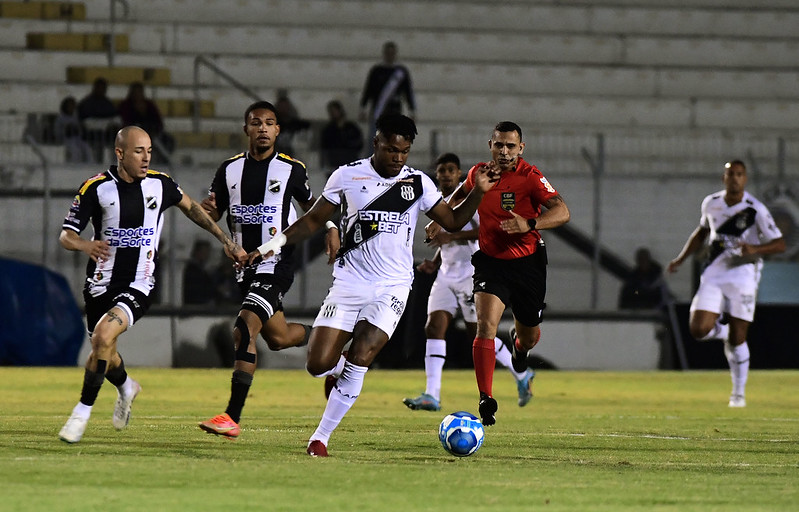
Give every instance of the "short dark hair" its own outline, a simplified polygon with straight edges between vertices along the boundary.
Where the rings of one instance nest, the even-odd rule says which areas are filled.
[[[265,109],[270,111],[274,113],[277,119],[278,115],[277,110],[273,104],[264,100],[253,102],[245,112],[244,117],[245,125],[248,121],[249,114],[255,110],[261,109]],[[279,123],[279,117],[278,120]]]
[[[736,165],[742,166],[741,167],[745,170],[746,170],[746,166],[742,160],[736,159],[734,160],[728,161],[725,165],[725,169],[728,169]]]
[[[519,135],[520,142],[522,139],[522,131],[520,127],[516,123],[509,121],[502,121],[495,126],[494,131],[503,132],[509,132],[516,131]]]
[[[434,162],[434,166],[436,167],[439,165],[449,163],[453,163],[460,169],[461,165],[459,157],[456,154],[449,152],[440,155]]]
[[[397,135],[403,137],[408,141],[413,142],[418,132],[414,121],[409,117],[399,114],[386,114],[379,117],[376,122],[376,131],[382,134],[386,137]]]

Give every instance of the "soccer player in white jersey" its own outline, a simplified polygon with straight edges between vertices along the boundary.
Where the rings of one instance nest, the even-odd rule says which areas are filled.
[[[726,163],[723,176],[724,190],[707,196],[702,202],[700,222],[676,258],[669,263],[667,270],[673,273],[692,254],[701,248],[709,237],[708,257],[701,275],[700,284],[690,307],[689,327],[692,336],[698,340],[721,339],[724,343],[724,352],[730,368],[732,381],[732,392],[728,406],[733,407],[745,407],[745,387],[748,376],[750,351],[746,339],[749,326],[754,316],[756,296],[762,268],[762,256],[783,252],[786,247],[784,239],[767,208],[744,189],[747,181],[746,167],[741,160]]]
[[[105,379],[118,388],[118,396],[111,421],[117,430],[128,426],[132,403],[141,389],[141,385],[127,375],[123,361],[117,350],[117,338],[144,315],[150,306],[150,294],[154,286],[158,247],[164,211],[175,205],[193,222],[212,234],[223,244],[226,254],[237,262],[244,263],[248,255],[243,248],[227,237],[197,202],[192,199],[166,174],[149,170],[152,147],[150,136],[139,127],[131,126],[119,130],[115,142],[116,165],[84,182],[75,198],[64,221],[59,240],[64,249],[84,252],[89,258],[84,294],[87,325],[92,348],[86,363],[80,400],[58,435],[65,442],[76,443],[82,438],[99,391]],[[94,232],[91,241],[79,235],[90,223]]]
[[[476,186],[463,202],[453,209],[446,203],[430,178],[422,172],[405,165],[417,131],[412,119],[397,113],[378,118],[373,155],[336,169],[328,180],[321,196],[311,209],[279,235],[250,253],[250,263],[262,256],[267,257],[281,250],[282,246],[301,242],[322,226],[340,209],[342,242],[333,271],[334,280],[315,320],[310,338],[306,366],[307,371],[317,377],[331,376],[335,378],[322,419],[309,441],[307,454],[317,457],[326,457],[329,438],[360,394],[368,367],[393,333],[404,310],[413,279],[413,261],[412,246],[418,217],[422,212],[449,231],[458,231],[472,218],[485,192],[494,186],[495,177],[485,170],[477,173]],[[351,343],[345,358],[341,351],[351,338]]]
[[[430,245],[439,247],[432,261],[425,259],[417,268],[421,272],[438,273],[429,294],[425,330],[427,339],[424,359],[426,379],[426,389],[419,397],[403,399],[403,403],[412,410],[440,411],[440,397],[442,372],[446,357],[446,345],[445,334],[456,313],[460,311],[465,323],[468,339],[475,339],[477,318],[473,295],[473,276],[474,268],[471,264],[471,257],[478,248],[478,231],[479,217],[476,213],[463,230],[452,233],[441,229],[430,241]],[[494,337],[495,358],[510,371],[516,381],[519,407],[526,405],[532,397],[531,384],[535,373],[530,369],[518,372],[512,368],[511,353],[501,339]],[[440,190],[447,202],[459,184],[462,173],[458,156],[453,153],[444,153],[438,157],[435,163],[435,174]]]

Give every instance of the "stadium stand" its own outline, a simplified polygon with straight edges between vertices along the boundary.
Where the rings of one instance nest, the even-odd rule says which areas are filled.
[[[658,189],[679,195],[687,179],[695,180],[686,202],[718,185],[717,170],[724,158],[752,156],[765,189],[775,182],[779,165],[790,177],[799,173],[799,134],[795,121],[799,112],[799,69],[794,58],[799,40],[799,8],[793,0],[702,0],[687,6],[678,0],[508,1],[501,5],[465,0],[392,2],[388,0],[308,0],[299,8],[294,0],[220,2],[208,0],[136,0],[110,20],[111,1],[90,0],[83,2],[0,2],[0,62],[5,72],[0,84],[6,112],[0,115],[0,187],[9,190],[23,186],[34,189],[42,183],[41,155],[58,168],[52,187],[65,190],[74,187],[82,169],[63,165],[63,148],[43,144],[35,150],[23,140],[26,133],[39,137],[46,128],[41,122],[67,94],[80,98],[96,75],[110,80],[109,97],[123,98],[129,82],[142,79],[165,116],[166,129],[175,135],[174,174],[194,196],[203,193],[211,168],[242,148],[240,112],[251,98],[207,67],[197,67],[196,58],[201,55],[265,99],[273,99],[278,88],[287,88],[304,116],[317,126],[326,119],[325,106],[334,97],[353,115],[364,79],[384,40],[398,41],[401,59],[411,71],[418,100],[417,121],[420,129],[411,164],[425,168],[436,151],[456,150],[466,164],[485,158],[488,130],[499,119],[512,118],[524,126],[529,154],[567,194],[575,209],[574,223],[586,230],[592,225],[590,170],[581,151],[596,152],[597,133],[605,136],[607,202],[656,211],[670,207]],[[616,229],[606,229],[603,242],[618,247],[619,254],[632,254],[638,244],[648,245],[664,260],[697,222],[693,212],[658,236],[657,218],[640,215]],[[556,259],[555,275],[585,277],[585,262],[580,255]],[[299,156],[313,169],[318,159],[312,135],[294,142]],[[35,259],[38,238],[13,254],[24,259]],[[642,200],[631,205],[607,189],[613,185]],[[109,68],[108,43],[112,27],[115,35],[115,66]],[[2,208],[20,208],[26,202],[3,197]],[[268,9],[269,25],[254,20]],[[201,102],[198,119],[194,117],[195,93]],[[635,239],[630,233],[646,233],[647,240]],[[788,142],[778,155],[778,139]],[[312,176],[318,190],[323,178]],[[572,303],[586,305],[582,295]],[[690,287],[686,276],[679,289]]]

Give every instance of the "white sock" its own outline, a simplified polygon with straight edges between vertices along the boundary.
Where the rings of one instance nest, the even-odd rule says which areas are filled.
[[[88,405],[79,402],[73,409],[72,414],[87,419],[89,418],[92,410],[92,406]]]
[[[730,369],[732,384],[732,395],[745,396],[745,387],[748,377],[750,353],[747,341],[737,346],[732,346],[725,342],[725,355],[727,358]]]
[[[496,360],[503,366],[507,368],[516,380],[520,380],[526,372],[519,373],[514,370],[512,366],[512,355],[510,351],[499,338],[495,338],[495,352]]]
[[[426,379],[426,388],[425,393],[440,401],[441,379],[446,357],[446,341],[443,339],[427,339],[426,346],[426,352],[424,360]]]
[[[331,375],[338,378],[342,374],[346,360],[342,354],[340,358],[334,367],[327,371],[317,375],[312,375],[318,378],[325,377]]]
[[[310,436],[310,441],[318,440],[327,445],[330,437],[345,415],[354,404],[362,389],[365,375],[369,367],[355,365],[346,361],[343,371],[338,379],[338,383],[331,393],[321,420],[315,432]]]
[[[728,338],[729,332],[729,324],[721,324],[717,321],[713,328],[710,332],[703,337],[698,340],[701,341],[705,341],[713,339],[720,339],[725,342]]]
[[[133,388],[133,381],[128,375],[125,381],[119,386],[117,388],[122,395],[126,396],[133,393],[134,389]]]

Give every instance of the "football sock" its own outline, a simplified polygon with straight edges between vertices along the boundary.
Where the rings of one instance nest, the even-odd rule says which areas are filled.
[[[478,389],[482,393],[492,397],[493,374],[496,361],[494,340],[476,337],[473,343],[473,358]]]
[[[433,397],[437,400],[440,400],[441,379],[446,356],[446,341],[443,339],[427,339],[426,346],[426,351],[424,360],[426,379],[426,388],[425,393]]]
[[[225,412],[229,415],[234,422],[239,423],[243,407],[253,379],[253,375],[240,370],[235,370],[232,375],[231,384],[231,394],[228,405]]]
[[[327,371],[320,374],[312,374],[313,376],[318,378],[330,376],[333,376],[337,378],[342,374],[346,360],[342,353],[337,363],[334,367]]]
[[[513,369],[511,360],[512,356],[511,352],[505,345],[500,338],[494,338],[495,356],[496,361],[507,368],[516,380],[520,380],[524,375],[524,372],[521,373],[517,372]]]
[[[355,365],[347,361],[336,386],[331,393],[321,420],[316,430],[310,438],[311,441],[318,440],[327,445],[330,437],[345,415],[354,404],[362,389],[365,375],[369,367]]]
[[[107,366],[107,362],[104,360],[97,360],[97,371],[92,371],[88,369],[85,369],[83,386],[82,386],[80,402],[85,405],[89,406],[93,406],[95,402],[105,378],[105,370]]]
[[[747,341],[737,346],[732,346],[725,342],[725,355],[727,358],[731,373],[732,387],[732,395],[745,396],[745,387],[747,380],[749,367],[750,353]]]
[[[72,414],[77,415],[82,418],[87,419],[89,418],[92,410],[92,406],[84,404],[80,402],[73,408]]]
[[[124,361],[120,358],[120,364],[116,367],[107,371],[105,377],[110,383],[118,388],[124,384],[127,379],[127,373],[124,365]]]

